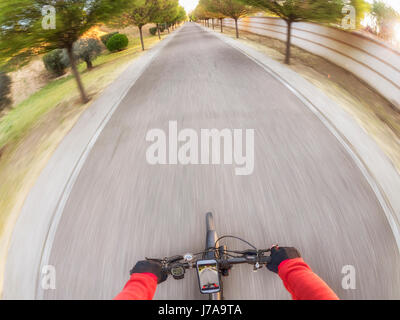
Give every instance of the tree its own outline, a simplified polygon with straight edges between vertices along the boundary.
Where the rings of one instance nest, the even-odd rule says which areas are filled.
[[[90,71],[93,67],[92,61],[100,54],[102,50],[101,43],[100,41],[94,38],[83,38],[85,39],[81,39],[74,43],[73,48],[74,55],[79,59],[83,60],[86,63],[88,71],[89,69]]]
[[[157,8],[153,11],[153,16],[150,21],[156,24],[156,26],[159,39],[161,39],[160,32],[160,24],[164,23],[168,20],[171,20],[171,17],[175,16],[176,12],[177,14],[177,9],[178,5],[177,1],[171,0],[158,0],[156,6],[157,4]]]
[[[178,0],[171,0],[171,5],[168,10],[164,11],[164,12],[163,16],[165,21],[168,32],[169,32],[169,27],[172,26],[173,26],[175,19],[178,14],[179,3]]]
[[[10,77],[5,73],[0,72],[0,112],[6,108],[7,107],[11,105],[11,100],[9,97],[10,93],[11,81]]]
[[[19,0],[17,4],[12,0],[2,0],[0,14],[0,28],[2,37],[0,45],[0,66],[16,56],[23,56],[28,57],[35,54],[44,53],[56,49],[66,49],[70,60],[72,72],[76,80],[81,97],[82,102],[85,103],[89,100],[84,89],[76,64],[76,60],[73,53],[73,44],[88,30],[99,23],[106,22],[115,17],[115,15],[123,9],[126,4],[127,0],[65,0],[61,1],[55,0]],[[55,28],[44,28],[42,23],[45,19],[42,15],[42,9],[49,5],[56,10],[53,11],[49,9],[48,13],[55,15]]]
[[[374,27],[373,25],[374,33],[380,37],[386,40],[390,40],[394,33],[394,29],[395,25],[400,19],[400,14],[391,7],[387,5],[383,2],[374,0],[371,10],[371,14],[374,19]]]
[[[202,20],[204,21],[204,25],[206,26],[210,24],[208,22],[211,17],[212,19],[215,14],[215,13],[210,10],[211,6],[211,2],[202,1],[201,0],[196,8],[194,13],[197,19]],[[217,1],[219,0],[215,0]]]
[[[221,22],[221,33],[222,31],[222,21],[223,17],[228,17],[232,18],[235,22],[236,38],[239,38],[238,20],[244,16],[254,12],[254,8],[251,7],[243,3],[239,2],[235,0],[203,0],[201,2],[207,11],[217,15]]]
[[[181,6],[178,6],[177,10],[177,14],[175,16],[173,20],[173,23],[176,24],[180,23],[186,20],[187,17],[185,9]]]
[[[279,17],[285,21],[287,25],[287,33],[286,48],[285,63],[289,65],[291,54],[290,50],[291,46],[291,42],[292,24],[295,22],[305,21],[328,22],[338,22],[343,17],[342,13],[342,9],[345,3],[343,0],[332,0],[328,1],[324,0],[239,0],[245,3],[273,14]],[[357,11],[361,12],[365,5],[364,0],[352,0],[351,4],[356,6]],[[359,16],[362,13],[358,13]]]
[[[207,14],[204,5],[203,6],[200,2],[196,7],[193,13],[193,16],[194,14],[196,20],[206,20],[207,18]]]
[[[158,0],[136,0],[130,2],[129,6],[123,14],[124,21],[122,23],[126,25],[133,24],[138,27],[140,36],[141,45],[143,51],[145,50],[143,38],[143,32],[142,30],[143,26],[151,22],[155,19],[156,13],[160,7]]]
[[[220,30],[222,34],[223,32],[223,19],[226,18],[226,15],[219,11],[219,9],[221,5],[219,0],[213,1],[215,0],[200,0],[200,2],[199,3],[203,5],[209,11],[213,18],[220,20]]]

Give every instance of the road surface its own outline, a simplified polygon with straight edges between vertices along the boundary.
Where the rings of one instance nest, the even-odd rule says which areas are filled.
[[[145,257],[157,257],[202,251],[205,240],[205,212],[213,211],[219,234],[231,234],[242,237],[261,248],[276,244],[297,246],[309,264],[342,298],[400,299],[400,259],[392,231],[373,191],[357,166],[341,144],[309,109],[285,87],[254,62],[210,33],[191,23],[187,22],[131,88],[101,134],[88,157],[70,194],[57,229],[48,263],[57,267],[56,290],[46,290],[44,299],[111,299],[117,294],[129,277],[129,270],[136,261]],[[199,132],[203,128],[255,129],[255,158],[253,175],[235,176],[234,165],[150,165],[146,160],[146,151],[151,143],[145,140],[147,132],[155,127],[167,131],[170,120],[177,121],[178,129],[192,128]],[[290,299],[277,275],[264,269],[254,273],[249,265],[234,268],[224,283],[226,299]],[[188,272],[184,280],[176,281],[171,278],[157,289],[155,299],[194,299],[207,298],[199,293],[195,272]],[[356,269],[356,290],[343,290],[342,285],[342,267],[350,264]],[[229,247],[244,248],[239,242],[229,241]]]

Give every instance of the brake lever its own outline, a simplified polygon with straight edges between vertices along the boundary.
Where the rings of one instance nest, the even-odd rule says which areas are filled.
[[[167,258],[166,259],[167,263],[173,263],[184,259],[185,258],[181,255],[177,255]]]

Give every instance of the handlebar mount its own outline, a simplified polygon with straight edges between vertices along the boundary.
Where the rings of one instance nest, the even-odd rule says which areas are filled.
[[[253,265],[253,271],[260,269],[271,261],[271,257],[264,254],[271,251],[270,249],[256,250],[234,251],[221,250],[221,246],[220,248],[214,248],[198,253],[194,255],[189,253],[184,255],[177,255],[170,257],[166,257],[162,259],[147,258],[145,259],[160,262],[164,271],[171,275],[174,279],[179,280],[184,278],[185,272],[188,269],[196,268],[197,262],[203,260],[203,258],[195,258],[195,256],[201,255],[203,256],[208,253],[213,252],[216,258],[218,269],[222,276],[229,276],[229,271],[233,265],[242,264],[248,264]]]

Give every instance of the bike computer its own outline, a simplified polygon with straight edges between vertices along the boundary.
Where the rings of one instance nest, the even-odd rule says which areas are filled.
[[[203,295],[204,294],[216,293],[220,291],[220,278],[218,269],[218,265],[217,261],[213,259],[207,260],[198,260],[196,264],[198,276],[200,291]]]

